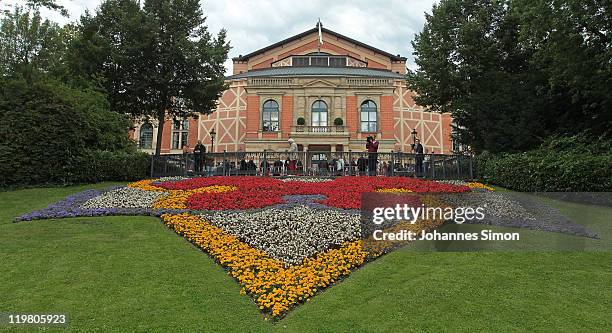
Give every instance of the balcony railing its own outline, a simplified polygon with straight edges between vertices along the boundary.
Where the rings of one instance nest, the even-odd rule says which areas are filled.
[[[350,85],[361,86],[390,86],[393,84],[393,80],[389,79],[379,78],[346,78],[346,83]]]
[[[271,78],[265,77],[261,78],[255,77],[254,78],[250,78],[248,82],[250,86],[286,86],[291,85],[295,82],[293,78]]]
[[[334,125],[335,126],[293,126],[292,128],[292,132],[299,133],[345,133],[347,130],[345,126],[339,125],[338,126]]]

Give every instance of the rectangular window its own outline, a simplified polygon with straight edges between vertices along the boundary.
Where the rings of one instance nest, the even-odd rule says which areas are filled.
[[[342,57],[330,57],[329,60],[329,66],[332,67],[346,67],[346,58]]]
[[[263,117],[263,126],[262,130],[265,132],[274,132],[279,130],[279,126],[278,111],[270,111],[264,110]]]
[[[311,60],[311,65],[314,66],[328,66],[328,58],[326,57],[312,57]]]
[[[187,131],[183,131],[182,133],[181,131],[181,147],[187,145],[188,143],[188,133]]]
[[[294,66],[304,67],[305,66],[309,66],[309,57],[293,57],[292,64]]]
[[[172,135],[172,149],[180,149],[180,132],[173,132]]]
[[[312,115],[312,126],[327,126],[327,112],[312,112],[311,117]]]
[[[181,149],[188,144],[189,120],[188,119],[181,121],[175,121],[173,125],[172,138],[172,149]]]
[[[361,131],[364,132],[377,132],[377,113],[374,111],[362,111],[361,114]]]
[[[145,123],[140,127],[139,146],[140,148],[145,149],[150,149],[152,148],[153,132],[153,128],[151,124],[147,123]]]

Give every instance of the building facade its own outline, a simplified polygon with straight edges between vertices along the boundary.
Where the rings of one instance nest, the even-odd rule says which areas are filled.
[[[216,132],[212,151],[286,151],[289,146],[287,139],[294,138],[300,150],[331,152],[365,150],[365,141],[368,136],[375,136],[380,143],[379,151],[410,151],[414,139],[413,130],[429,152],[451,153],[451,115],[427,112],[413,101],[414,93],[405,86],[406,58],[386,52],[326,29],[317,27],[256,51],[233,59],[233,75],[225,77],[229,87],[219,99],[217,108],[213,113],[177,123],[169,120],[163,124],[162,153],[181,153],[184,143],[193,148],[199,139],[211,150],[211,132]],[[157,124],[144,123],[137,126],[132,135],[144,151],[153,151],[156,144]]]

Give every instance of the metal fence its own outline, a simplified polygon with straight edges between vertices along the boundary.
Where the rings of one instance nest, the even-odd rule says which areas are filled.
[[[304,176],[321,176],[325,177],[362,175],[379,176],[398,176],[417,177],[429,179],[472,179],[474,175],[472,157],[468,155],[420,154],[397,152],[371,154],[360,152],[341,152],[319,151],[289,152],[264,152],[234,152],[208,153],[204,155],[184,154],[172,154],[156,156],[152,156],[150,168],[151,177],[181,176],[218,176],[222,175],[285,176],[295,175]]]

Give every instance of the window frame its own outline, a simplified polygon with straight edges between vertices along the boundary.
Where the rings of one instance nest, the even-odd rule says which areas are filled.
[[[140,126],[139,135],[139,140],[138,144],[139,148],[144,149],[152,149],[153,145],[153,127],[151,123],[145,122]],[[148,138],[148,144],[146,147],[143,143],[143,133],[145,133],[145,131],[143,131],[143,128],[146,128],[146,132],[149,133],[150,131],[150,138]]]
[[[360,131],[366,133],[377,133],[379,128],[378,123],[378,108],[376,102],[370,99],[365,99],[360,105]],[[364,112],[367,116],[367,119],[364,120]],[[374,120],[371,120],[371,115],[374,114]],[[372,124],[374,128],[372,132],[371,128]],[[371,103],[373,106],[372,108]]]
[[[184,119],[179,121],[173,121],[172,130],[172,135],[171,146],[173,150],[183,149],[184,146],[188,144],[189,134],[189,119]]]
[[[311,118],[310,120],[311,126],[315,127],[327,127],[329,122],[329,108],[327,104],[324,100],[320,99],[318,99],[311,104]],[[324,124],[322,124],[321,119],[321,114],[325,113],[323,114],[325,114]],[[320,105],[321,102],[325,107],[323,108],[319,107],[315,107],[315,103],[316,104]],[[314,115],[317,114],[318,122],[317,126],[316,124],[315,126],[315,119]]]
[[[262,132],[270,133],[279,132],[280,130],[280,105],[276,100],[272,99],[268,99],[262,104],[261,111],[262,109],[261,118],[261,128]],[[274,103],[275,106],[265,106],[270,103]],[[276,120],[273,120],[273,114],[276,113]],[[269,129],[266,125],[267,121],[269,124]],[[266,118],[267,113],[269,115],[267,119]]]

